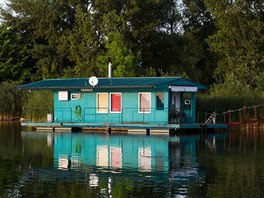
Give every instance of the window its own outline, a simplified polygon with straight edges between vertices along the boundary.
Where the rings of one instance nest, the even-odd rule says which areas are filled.
[[[122,108],[122,97],[121,93],[111,93],[111,112],[116,113],[120,113]]]
[[[98,93],[97,96],[97,112],[100,113],[107,113],[108,111],[108,94],[106,93]]]
[[[164,93],[160,92],[157,92],[156,95],[156,110],[164,110]]]
[[[67,101],[68,99],[68,91],[59,91],[58,94],[58,100],[61,101]]]
[[[145,93],[139,93],[139,112],[142,113],[150,113],[151,111],[151,93],[147,92]]]
[[[80,98],[80,94],[74,93],[75,94],[71,94],[71,100],[78,100]]]

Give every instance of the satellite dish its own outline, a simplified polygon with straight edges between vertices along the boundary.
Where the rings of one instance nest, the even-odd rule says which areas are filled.
[[[98,84],[98,78],[95,76],[93,76],[89,78],[89,84],[94,87],[95,86]]]

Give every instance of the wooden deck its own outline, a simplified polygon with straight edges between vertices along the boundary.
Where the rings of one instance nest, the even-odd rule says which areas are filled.
[[[182,130],[180,129],[191,130],[204,128],[213,129],[223,129],[227,128],[227,124],[222,123],[212,124],[195,123],[191,124],[160,124],[138,123],[71,123],[45,122],[22,122],[21,125],[27,127],[32,127],[38,129],[44,129],[56,131],[61,131],[65,130],[69,131],[80,131],[90,129],[91,131],[100,130],[113,130],[140,131],[146,131],[146,133],[150,133],[150,131],[154,132],[155,131],[161,131],[169,133],[170,130]]]

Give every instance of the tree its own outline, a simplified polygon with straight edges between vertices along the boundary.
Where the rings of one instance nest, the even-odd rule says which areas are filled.
[[[24,97],[24,94],[16,90],[15,85],[16,84],[12,83],[4,82],[0,84],[0,116],[1,116],[0,120],[9,120],[16,116],[20,116],[21,111],[22,109],[22,105]]]
[[[129,25],[125,37],[129,39],[129,44],[133,52],[139,51],[141,55],[141,60],[138,69],[141,73],[145,73],[151,66],[159,76],[161,71],[169,71],[172,65],[172,63],[164,60],[172,59],[172,54],[177,56],[176,54],[170,53],[166,53],[166,49],[173,49],[170,47],[173,40],[169,38],[173,35],[177,34],[177,30],[176,25],[179,21],[179,15],[177,12],[177,8],[174,0],[159,1],[144,1],[134,0],[128,2],[127,8],[125,12],[125,19]]]
[[[137,72],[136,71],[136,66],[140,58],[140,54],[135,55],[126,47],[124,43],[124,39],[120,33],[118,32],[110,32],[106,40],[106,53],[103,55],[98,56],[97,63],[98,66],[101,72],[101,73],[106,74],[107,72],[107,66],[109,59],[113,64],[114,67],[113,72],[114,77],[124,77],[135,76]]]
[[[244,86],[248,86],[255,89],[262,79],[264,72],[263,68],[264,64],[264,51],[263,46],[264,42],[264,38],[263,34],[264,28],[263,14],[264,8],[262,1],[249,1],[243,0],[231,1],[219,0],[221,1],[206,0],[206,4],[212,13],[216,21],[217,31],[215,34],[209,37],[208,42],[210,49],[218,56],[218,62],[215,74],[219,79],[224,79],[227,74],[232,72],[235,76],[237,80],[241,82]]]
[[[101,76],[105,75],[109,58],[112,60],[114,68],[114,75],[121,76],[148,75],[149,70],[153,74],[160,76],[165,74],[178,75],[184,74],[195,80],[201,79],[202,67],[204,61],[207,54],[204,51],[203,40],[198,40],[198,36],[190,28],[183,29],[182,22],[183,21],[181,9],[176,0],[151,0],[147,1],[137,0],[128,1],[124,0],[52,0],[48,1],[44,0],[9,0],[9,9],[1,9],[1,15],[5,23],[11,27],[20,35],[29,55],[30,74],[34,77],[30,80],[36,80],[44,78],[71,77],[76,77],[96,75]]]
[[[84,77],[84,76],[88,77],[92,75],[96,75],[98,71],[95,66],[96,61],[96,57],[100,50],[99,45],[98,32],[94,24],[93,16],[90,12],[84,11],[78,6],[76,13],[75,25],[72,31],[68,31],[63,38],[64,40],[64,44],[69,48],[64,50],[69,52],[69,58],[73,63],[72,67],[68,67],[65,72],[65,76],[78,77]]]
[[[1,15],[4,23],[11,27],[20,34],[24,43],[27,47],[27,50],[30,55],[31,61],[30,63],[35,74],[33,80],[44,78],[58,77],[62,76],[63,68],[71,64],[71,62],[61,48],[60,38],[66,31],[73,28],[76,5],[82,3],[85,8],[86,4],[84,0],[66,0],[68,1],[61,0],[55,1],[37,0],[33,1],[29,0],[9,0],[7,4],[8,8],[7,9],[1,8]]]
[[[191,1],[193,0],[183,0],[183,28],[185,33],[191,34],[197,45],[197,49],[200,49],[199,57],[197,61],[194,66],[196,72],[201,73],[197,80],[202,83],[211,84],[215,82],[213,74],[217,64],[216,65],[217,61],[215,55],[209,49],[208,42],[207,44],[206,40],[209,36],[215,33],[215,23],[211,13],[205,4],[203,0]]]
[[[27,59],[26,47],[23,45],[21,36],[15,32],[14,32],[12,28],[11,28],[6,25],[2,24],[0,27],[0,82],[7,81],[17,81],[21,83],[29,77],[29,72],[28,68],[26,68],[25,62]]]

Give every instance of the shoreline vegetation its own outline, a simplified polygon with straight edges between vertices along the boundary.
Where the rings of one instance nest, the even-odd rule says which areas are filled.
[[[22,107],[25,101],[25,94],[21,92],[18,91],[15,87],[16,84],[12,82],[13,83],[9,83],[5,82],[0,84],[0,121],[13,121],[20,118],[21,114]]]

